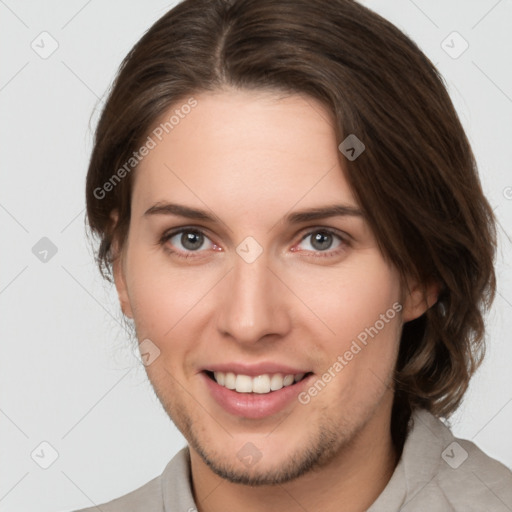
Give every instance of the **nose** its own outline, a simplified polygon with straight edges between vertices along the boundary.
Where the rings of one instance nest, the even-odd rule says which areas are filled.
[[[291,329],[291,310],[292,304],[288,303],[290,293],[276,271],[270,268],[268,259],[264,251],[255,261],[248,263],[241,257],[235,255],[233,268],[224,281],[222,289],[218,290],[217,302],[218,314],[218,329],[222,335],[231,337],[241,344],[259,346],[258,342],[264,338],[268,341],[284,336]]]

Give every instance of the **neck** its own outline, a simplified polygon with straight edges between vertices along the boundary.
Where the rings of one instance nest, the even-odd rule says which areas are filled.
[[[214,512],[228,510],[243,510],[247,512],[279,511],[286,510],[291,512],[309,510],[360,512],[367,510],[380,494],[388,483],[396,466],[398,453],[392,441],[391,430],[391,406],[381,409],[372,417],[352,440],[345,446],[326,464],[309,472],[294,480],[281,485],[271,486],[250,486],[232,483],[219,477],[208,467],[194,450],[190,448],[192,482],[195,501],[199,512]]]

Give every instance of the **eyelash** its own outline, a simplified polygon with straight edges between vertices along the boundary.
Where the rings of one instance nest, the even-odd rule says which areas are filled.
[[[329,228],[316,227],[303,235],[300,239],[299,243],[303,242],[303,241],[314,234],[320,233],[330,235],[340,240],[340,245],[336,250],[314,251],[314,255],[307,257],[321,257],[326,258],[338,256],[342,252],[344,251],[349,244],[348,239],[348,235],[343,236],[340,233]],[[176,235],[184,233],[192,233],[202,235],[214,245],[216,246],[202,230],[195,227],[182,227],[182,228],[166,232],[162,236],[159,241],[159,243],[168,253],[183,259],[195,258],[201,256],[195,256],[194,253],[199,253],[203,250],[191,251],[183,253],[169,249],[167,242]],[[310,251],[298,250],[297,252],[312,252]]]

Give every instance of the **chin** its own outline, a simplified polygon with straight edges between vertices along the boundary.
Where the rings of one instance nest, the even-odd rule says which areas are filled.
[[[305,432],[302,439],[294,439],[294,446],[286,442],[280,442],[277,448],[271,445],[266,438],[261,438],[261,444],[256,441],[238,442],[228,443],[224,442],[216,449],[212,447],[216,444],[211,440],[205,441],[199,439],[204,438],[191,428],[186,436],[190,446],[210,469],[220,477],[233,483],[255,486],[274,485],[283,484],[299,478],[312,470],[326,465],[334,459],[344,448],[351,436],[344,430],[333,425],[317,427],[317,432]],[[256,445],[260,444],[261,449]]]

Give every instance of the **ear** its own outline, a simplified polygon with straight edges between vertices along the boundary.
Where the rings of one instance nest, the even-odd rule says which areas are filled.
[[[407,288],[404,292],[403,303],[404,307],[403,308],[402,318],[404,323],[415,319],[419,317],[427,311],[432,306],[437,302],[441,288],[441,284],[436,281],[429,282],[426,286],[414,279],[407,279]]]
[[[133,315],[127,290],[124,266],[124,253],[120,248],[118,239],[114,237],[111,248],[112,258],[112,268],[114,281],[120,303],[121,309],[124,315],[133,319]],[[115,210],[111,213],[111,217],[114,226],[117,224],[118,216],[117,210]]]

